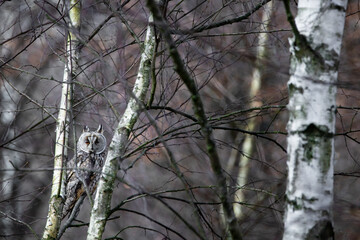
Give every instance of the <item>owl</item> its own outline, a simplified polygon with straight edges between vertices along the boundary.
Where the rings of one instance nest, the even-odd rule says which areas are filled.
[[[90,131],[88,127],[84,127],[83,132],[79,138],[77,144],[77,153],[75,157],[68,162],[67,167],[68,168],[67,175],[67,180],[65,200],[63,210],[62,218],[65,218],[72,210],[76,202],[82,195],[86,195],[87,189],[89,194],[93,194],[96,189],[97,183],[99,180],[104,162],[106,143],[106,139],[103,133],[102,125],[100,125],[96,131]]]

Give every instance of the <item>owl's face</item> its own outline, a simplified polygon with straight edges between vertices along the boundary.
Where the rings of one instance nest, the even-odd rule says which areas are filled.
[[[103,134],[103,130],[101,124],[97,130],[98,131],[90,131],[88,127],[86,126],[78,141],[78,146],[82,152],[91,153],[99,154],[103,152],[105,150],[106,146],[106,139]]]

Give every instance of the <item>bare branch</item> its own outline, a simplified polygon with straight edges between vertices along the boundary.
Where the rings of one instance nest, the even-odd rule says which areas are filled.
[[[211,128],[207,120],[202,101],[198,92],[195,82],[187,71],[179,53],[172,38],[166,23],[164,21],[154,1],[148,0],[147,5],[154,16],[154,18],[156,25],[160,30],[168,46],[170,55],[174,64],[174,69],[185,84],[190,92],[194,111],[202,132],[204,135],[207,147],[207,152],[210,159],[211,165],[216,177],[217,186],[225,213],[226,222],[229,226],[229,230],[233,240],[238,239],[242,239],[238,224],[234,214],[226,184],[226,178],[223,171],[213,138]]]

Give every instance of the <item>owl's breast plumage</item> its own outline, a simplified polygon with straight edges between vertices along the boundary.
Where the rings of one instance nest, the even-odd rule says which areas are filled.
[[[64,205],[63,218],[71,211],[74,206],[76,202],[82,195],[86,194],[86,188],[88,188],[90,194],[93,194],[95,192],[97,184],[100,178],[102,169],[104,163],[105,153],[98,154],[81,152],[77,154],[76,159],[71,160],[68,165],[67,182],[66,195],[66,199]]]

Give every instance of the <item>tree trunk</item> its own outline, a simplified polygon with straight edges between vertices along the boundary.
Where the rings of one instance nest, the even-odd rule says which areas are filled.
[[[347,1],[323,0],[299,0],[298,5],[298,13],[295,23],[290,12],[289,1],[284,0],[285,6],[287,11],[288,19],[294,31],[294,38],[290,40],[291,46],[290,50],[292,55],[291,59],[290,78],[288,85],[289,93],[289,101],[288,108],[289,112],[288,133],[288,178],[286,194],[286,210],[284,218],[285,231],[282,239],[333,239],[332,216],[333,192],[333,168],[335,121],[336,101],[336,86],[339,57],[344,26]]]
[[[262,32],[260,33],[258,38],[257,57],[252,75],[252,78],[249,96],[251,100],[249,107],[252,108],[258,107],[262,105],[260,101],[257,97],[261,86],[262,71],[264,63],[264,58],[266,54],[266,48],[265,46],[268,40],[269,33],[267,33],[269,26],[270,21],[273,10],[273,3],[271,0],[264,8],[263,12],[262,21]],[[253,154],[255,142],[254,140],[254,136],[246,134],[242,146],[241,154],[239,162],[240,167],[239,167],[237,179],[237,189],[234,196],[235,203],[233,205],[235,215],[238,220],[241,220],[244,215],[244,210],[241,204],[243,202],[245,202],[245,197],[244,192],[242,188],[247,184],[248,177],[250,170],[250,159]],[[255,117],[253,117],[249,120],[246,131],[254,131],[257,125]],[[236,149],[233,150],[237,151]]]
[[[67,37],[66,47],[67,61],[64,70],[60,104],[56,128],[56,136],[53,178],[52,181],[52,187],[49,204],[49,207],[45,229],[43,235],[43,239],[56,239],[61,222],[63,204],[63,200],[65,192],[65,174],[63,170],[68,156],[69,131],[70,117],[70,110],[72,98],[72,82],[77,66],[78,52],[77,47],[78,47],[76,34],[74,34],[73,29],[80,30],[80,10],[81,8],[80,1],[74,0],[70,0],[69,9],[70,20],[69,27],[69,33]]]
[[[155,43],[155,35],[152,15],[150,15],[145,41],[142,50],[140,64],[137,76],[129,102],[125,111],[116,129],[109,148],[104,166],[102,171],[102,175],[98,185],[89,224],[87,240],[102,239],[102,235],[104,231],[108,212],[109,212],[114,185],[118,168],[118,163],[123,155],[132,129],[138,118],[140,110],[143,108],[142,104],[144,102],[149,85],[151,67],[151,63],[153,58]]]

